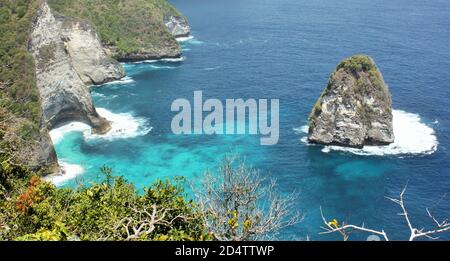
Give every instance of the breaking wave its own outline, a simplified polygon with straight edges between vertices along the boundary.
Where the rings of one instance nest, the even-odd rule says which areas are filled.
[[[167,62],[182,62],[186,60],[187,59],[183,56],[182,56],[178,58],[164,58],[158,61]]]
[[[103,117],[110,121],[112,129],[108,133],[100,135],[98,134],[91,134],[91,132],[84,132],[84,135],[87,140],[97,139],[110,140],[132,138],[145,135],[149,133],[152,129],[148,124],[147,120],[144,118],[134,116],[130,113],[113,113],[103,108],[97,108],[97,112]]]
[[[137,117],[134,116],[130,113],[112,113],[112,112],[102,108],[97,108],[97,112],[103,117],[110,121],[112,129],[108,133],[100,135],[101,134],[92,134],[90,126],[84,123],[78,122],[73,122],[52,130],[50,132],[50,136],[54,144],[58,144],[63,138],[65,134],[76,131],[78,132],[82,132],[86,141],[95,140],[109,140],[132,138],[148,134],[152,129],[145,118]]]
[[[180,37],[176,38],[176,40],[184,45],[188,44],[189,45],[199,45],[204,43],[204,42],[197,39],[193,36],[189,36],[185,37]]]
[[[127,76],[119,80],[113,81],[103,84],[104,85],[123,84],[130,84],[136,82],[131,77]]]
[[[195,38],[193,37],[195,36],[188,36],[186,37],[178,37],[175,39],[179,42],[184,42],[189,41]]]
[[[97,112],[103,117],[111,122],[111,130],[107,133],[102,135],[96,134],[92,134],[91,127],[85,123],[77,122],[73,122],[52,130],[49,133],[52,140],[55,145],[62,141],[65,135],[72,132],[81,132],[86,141],[105,140],[109,141],[119,139],[123,139],[132,138],[148,134],[152,129],[145,118],[137,117],[134,116],[130,113],[114,113],[102,108],[97,108]],[[81,165],[74,164],[70,164],[64,161],[64,159],[60,159],[59,164],[62,170],[60,174],[48,177],[47,180],[58,186],[62,185],[69,180],[73,179],[82,174],[85,171]]]
[[[327,153],[331,151],[341,151],[348,152],[359,155],[374,155],[378,156],[391,155],[405,155],[410,154],[414,155],[425,154],[432,154],[437,150],[439,142],[438,141],[434,130],[423,122],[418,114],[410,113],[400,110],[393,110],[393,127],[395,138],[395,142],[386,146],[365,146],[361,149],[336,146],[324,146],[322,152]],[[304,127],[294,129],[295,132],[300,133],[304,135],[308,133],[308,126],[302,126]],[[309,144],[305,135],[301,140],[304,143]]]
[[[73,179],[82,174],[83,174],[84,170],[82,166],[74,164],[70,164],[60,160],[59,164],[61,168],[61,173],[57,175],[50,176],[45,178],[44,179],[52,183],[56,186],[60,186],[62,185],[68,181]]]
[[[172,66],[158,65],[150,65],[151,68],[156,69],[176,69],[177,67]]]
[[[140,64],[157,63],[176,63],[185,61],[186,58],[183,56],[176,58],[165,58],[153,60],[144,60],[135,62],[123,63],[123,66],[126,67],[128,66],[126,65]]]

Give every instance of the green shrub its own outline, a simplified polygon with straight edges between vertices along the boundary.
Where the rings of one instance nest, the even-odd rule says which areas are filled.
[[[38,4],[38,0],[20,0],[16,1],[0,0],[0,115],[2,120],[0,122],[0,132],[3,133],[0,145],[0,159],[8,159],[15,163],[17,158],[27,158],[26,152],[32,140],[39,136],[39,128],[41,113],[38,91],[36,86],[36,82],[34,60],[31,54],[27,51],[32,18],[35,14]]]
[[[65,240],[69,239],[94,240],[202,240],[207,238],[204,234],[202,220],[195,204],[191,201],[186,199],[183,188],[183,179],[176,179],[172,182],[166,181],[158,181],[145,190],[145,193],[138,193],[132,185],[120,177],[114,178],[110,183],[106,178],[104,182],[88,188],[80,187],[76,189],[58,188],[36,176],[32,176],[24,187],[15,188],[9,198],[0,200],[0,224],[5,223],[0,228],[0,240]],[[156,217],[160,220],[150,226],[148,222],[154,209],[156,209]],[[144,226],[149,232],[136,233],[134,238],[132,228]],[[106,177],[112,174],[107,172]]]
[[[342,68],[349,70],[353,72],[364,71],[369,71],[377,67],[375,65],[369,56],[365,55],[356,55],[342,61],[338,66],[336,70],[336,71]]]

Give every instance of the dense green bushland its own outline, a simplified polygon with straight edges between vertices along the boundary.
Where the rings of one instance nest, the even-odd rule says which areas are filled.
[[[158,181],[143,191],[137,191],[134,186],[121,177],[114,177],[110,168],[106,166],[102,167],[100,172],[104,177],[101,182],[87,186],[81,184],[76,188],[58,188],[42,179],[34,173],[21,166],[4,161],[0,165],[0,240],[87,240],[91,241],[110,240],[120,241],[137,240],[206,240],[241,241],[274,238],[278,230],[300,222],[301,216],[292,207],[297,198],[297,194],[292,194],[281,197],[276,193],[276,181],[267,180],[255,170],[233,156],[227,156],[214,172],[208,172],[204,177],[203,187],[201,191],[194,191],[195,201],[190,200],[184,191],[185,183],[184,178],[177,178],[171,181]]]
[[[7,0],[0,0],[0,159],[24,160],[27,156],[27,149],[37,145],[36,142],[40,136],[39,124],[41,115],[38,92],[36,87],[34,63],[33,57],[27,50],[28,41],[30,33],[32,19],[38,7],[38,1],[34,0],[19,0],[15,1]]]
[[[13,166],[3,161],[0,171],[0,231],[0,240],[204,240],[208,239],[208,235],[204,234],[202,220],[195,204],[191,201],[186,199],[183,188],[183,179],[177,179],[172,182],[166,181],[157,181],[142,193],[138,193],[131,184],[119,177],[113,179],[110,168],[104,167],[101,172],[105,175],[104,181],[89,188],[80,185],[77,189],[58,188],[19,166]]]
[[[55,12],[68,16],[75,17],[87,20],[93,24],[96,28],[105,45],[111,46],[115,57],[119,58],[124,55],[130,53],[137,53],[145,51],[158,53],[159,50],[168,46],[173,46],[177,49],[177,44],[174,38],[163,24],[163,15],[175,15],[180,16],[177,10],[170,5],[166,0],[135,0],[131,1],[119,0],[48,0],[49,4]]]
[[[0,0],[0,99],[2,108],[6,109],[16,116],[25,118],[34,123],[38,123],[40,119],[39,103],[37,90],[35,86],[35,74],[33,57],[27,50],[27,46],[29,37],[31,20],[36,10],[36,5],[37,1],[31,0],[22,0],[16,1]]]

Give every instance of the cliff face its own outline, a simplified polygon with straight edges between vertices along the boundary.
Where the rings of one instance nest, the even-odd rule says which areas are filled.
[[[347,59],[340,63],[333,74],[331,76],[327,87],[317,102],[312,111],[309,120],[309,141],[314,143],[327,144],[355,147],[361,147],[365,145],[386,145],[394,142],[392,107],[392,102],[390,92],[373,60],[369,57],[364,55],[358,55]]]
[[[170,33],[175,37],[186,37],[190,35],[191,29],[187,20],[185,17],[172,15],[165,15],[164,18],[164,22]]]
[[[124,74],[120,65],[108,58],[102,49],[98,38],[88,25],[79,21],[62,17],[55,17],[46,3],[44,2],[39,9],[32,25],[31,39],[29,43],[29,48],[35,60],[36,68],[36,82],[39,92],[43,118],[42,126],[50,129],[62,123],[69,121],[79,121],[84,122],[92,126],[94,132],[105,133],[111,128],[107,120],[99,116],[93,105],[89,90],[84,82],[91,82],[100,83],[106,80],[122,78]],[[87,58],[90,54],[91,59]]]
[[[1,1],[0,8],[1,15],[0,32],[0,72],[0,162],[10,165],[21,165],[43,174],[59,171],[55,152],[46,128],[41,128],[42,117],[39,96],[36,85],[35,65],[33,57],[28,51],[28,40],[30,36],[31,23],[38,8],[38,1]],[[4,182],[8,175],[0,165],[0,183]]]
[[[115,60],[109,57],[106,53],[96,32],[89,23],[72,18],[57,16],[56,19],[59,23],[60,27],[60,32],[61,38],[65,46],[65,50],[71,59],[72,65],[79,76],[84,83],[90,85],[96,85],[119,79],[125,76],[125,72],[122,66]]]

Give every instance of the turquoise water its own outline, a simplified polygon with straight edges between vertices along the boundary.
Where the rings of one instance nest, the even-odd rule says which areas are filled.
[[[406,204],[417,227],[431,225],[425,211],[425,207],[432,207],[442,218],[450,212],[450,199],[441,197],[450,191],[449,135],[450,59],[450,3],[446,1],[376,1],[229,0],[173,0],[172,3],[188,17],[193,29],[193,39],[183,42],[184,61],[149,62],[125,65],[128,76],[124,81],[94,88],[92,94],[99,111],[116,121],[115,132],[106,137],[93,137],[84,126],[77,126],[80,131],[66,132],[56,145],[58,156],[63,163],[75,164],[67,168],[74,170],[74,178],[61,181],[58,185],[74,187],[79,182],[89,183],[99,181],[99,168],[105,164],[112,167],[115,175],[122,175],[141,189],[157,179],[185,176],[190,183],[198,184],[205,170],[214,168],[223,156],[230,151],[238,152],[251,164],[278,179],[280,193],[301,192],[295,206],[306,215],[303,222],[281,233],[281,239],[300,239],[308,236],[314,240],[340,239],[334,235],[319,235],[321,222],[319,208],[323,207],[327,216],[386,230],[393,239],[404,239],[407,233],[404,221],[398,215],[398,207],[387,200],[384,196],[396,196],[407,182]],[[308,114],[326,84],[329,75],[340,60],[357,53],[367,53],[375,59],[391,89],[396,115],[398,144],[394,147],[361,151],[346,151],[309,145],[302,141]],[[195,90],[202,90],[205,98],[280,99],[280,142],[275,146],[260,146],[259,136],[174,136],[170,129],[171,119],[176,114],[170,111],[172,101],[179,98],[192,99]],[[450,239],[447,233],[442,239]]]

